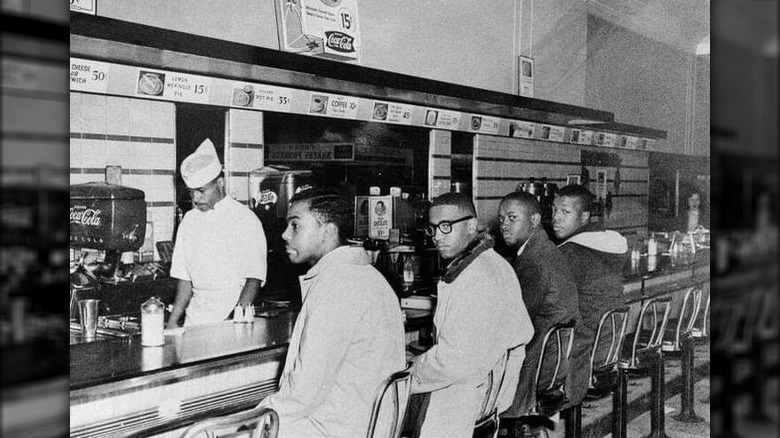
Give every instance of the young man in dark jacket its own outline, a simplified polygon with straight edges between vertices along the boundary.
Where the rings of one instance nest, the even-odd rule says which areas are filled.
[[[628,253],[628,247],[626,239],[616,231],[606,230],[598,224],[590,222],[590,207],[594,197],[588,189],[580,185],[569,185],[560,189],[556,195],[553,205],[553,229],[556,237],[562,241],[557,245],[568,261],[577,286],[579,309],[582,319],[575,331],[575,338],[571,358],[571,372],[567,387],[567,394],[570,406],[577,405],[583,400],[589,385],[588,379],[590,374],[590,354],[600,318],[608,310],[624,306],[622,269]]]
[[[506,244],[515,254],[510,260],[518,277],[523,297],[535,331],[532,339],[526,348],[526,357],[521,370],[513,404],[501,417],[503,422],[508,424],[511,429],[509,436],[522,436],[511,420],[527,414],[536,402],[536,395],[532,389],[538,363],[542,354],[541,345],[546,332],[556,324],[579,319],[577,288],[565,257],[547,235],[541,224],[541,206],[532,194],[524,192],[512,192],[503,197],[499,205],[498,219],[501,236]],[[552,341],[547,348],[547,357],[553,362],[545,362],[538,383],[540,387],[550,385],[557,345]],[[568,373],[568,363],[562,363],[561,374],[564,378]]]

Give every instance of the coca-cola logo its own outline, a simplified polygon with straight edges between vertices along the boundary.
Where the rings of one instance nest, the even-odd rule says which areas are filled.
[[[336,51],[346,53],[350,53],[355,52],[354,43],[354,37],[337,31],[325,31],[326,39],[326,46]]]
[[[71,224],[77,224],[89,226],[98,227],[101,225],[101,216],[102,210],[83,207],[71,207],[69,215]]]

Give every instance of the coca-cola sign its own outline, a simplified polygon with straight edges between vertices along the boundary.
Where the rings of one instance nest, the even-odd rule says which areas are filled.
[[[84,206],[71,206],[69,215],[71,224],[78,224],[87,226],[98,227],[101,225],[101,216],[102,210],[98,209],[88,208]]]
[[[354,43],[354,37],[338,31],[325,31],[326,39],[325,46],[336,51],[344,53],[351,53],[355,52]]]

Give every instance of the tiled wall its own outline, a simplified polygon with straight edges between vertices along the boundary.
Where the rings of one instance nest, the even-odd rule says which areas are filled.
[[[228,178],[227,185],[228,194],[245,205],[248,201],[248,176],[251,171],[264,166],[264,154],[263,145],[264,141],[263,130],[263,112],[236,109],[229,109],[228,114],[227,146],[225,153],[225,171]]]
[[[71,92],[70,97],[70,183],[75,184],[93,181],[105,181],[105,167],[109,165],[122,166],[122,185],[139,189],[145,192],[148,220],[153,222],[155,241],[171,240],[173,236],[175,196],[174,181],[176,166],[175,123],[175,107],[173,103],[149,100]]]
[[[520,182],[528,182],[532,178],[539,183],[544,176],[548,182],[557,184],[559,186],[565,185],[567,174],[580,173],[580,158],[579,149],[576,145],[485,135],[476,135],[474,150],[473,179],[474,197],[477,209],[480,214],[480,225],[486,225],[492,217],[496,215],[500,199],[508,193],[514,191]]]
[[[429,195],[428,199],[432,199],[442,194],[450,191],[451,181],[451,147],[452,135],[451,131],[435,130],[430,131],[428,154],[428,191]]]
[[[647,197],[648,175],[647,152],[641,151],[587,147],[572,144],[482,135],[476,135],[474,146],[473,177],[473,189],[475,204],[480,216],[480,225],[486,225],[496,213],[501,197],[515,190],[519,183],[534,180],[539,183],[543,177],[561,187],[565,185],[568,175],[580,175],[582,167],[581,155],[584,148],[617,154],[620,162],[620,179],[619,190],[615,192],[615,166],[586,166],[590,177],[590,190],[596,191],[597,170],[604,169],[607,175],[607,187],[613,195],[613,208],[610,215],[604,217],[605,226],[623,233],[641,232],[647,228]]]

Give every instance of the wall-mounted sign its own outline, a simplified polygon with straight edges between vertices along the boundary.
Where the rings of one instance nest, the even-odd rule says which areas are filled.
[[[71,58],[70,67],[70,89],[73,91],[81,91],[101,93],[106,93],[109,80],[109,64],[96,61],[82,60]]]
[[[293,161],[299,162],[314,161],[354,161],[354,144],[350,143],[314,143],[292,144],[286,143],[284,144],[268,144],[265,148],[266,154],[265,161],[282,161],[286,162]]]
[[[617,134],[613,133],[604,133],[603,144],[603,146],[608,147],[615,147],[616,145]]]
[[[275,0],[278,28],[281,50],[295,53],[321,57],[344,61],[359,61],[361,44],[357,6],[357,0]]]
[[[607,195],[607,175],[606,170],[602,169],[597,170],[596,187],[596,191],[595,195],[600,199],[606,199]]]
[[[83,13],[94,15],[96,14],[96,6],[97,0],[70,0],[70,11],[78,12]]]
[[[443,110],[438,110],[438,117],[436,117],[435,124],[436,127],[447,129],[457,129],[460,122],[461,113],[453,111]],[[426,115],[426,126],[429,121]],[[430,115],[430,109],[427,115]]]
[[[564,140],[565,128],[558,126],[551,126],[549,131],[549,135],[548,140],[558,142],[563,142]]]
[[[579,144],[589,145],[592,144],[594,131],[585,130],[580,133],[579,142]]]
[[[282,112],[291,112],[291,107],[293,100],[293,90],[285,88],[262,84],[253,84],[255,92],[253,106],[259,109]]]
[[[469,129],[472,131],[493,135],[497,135],[499,130],[499,119],[495,117],[485,116],[473,114],[470,117],[470,122]]]
[[[532,58],[524,56],[519,56],[519,95],[526,97],[534,97],[534,86],[533,82],[534,78],[534,61]]]
[[[371,118],[373,120],[406,125],[411,125],[414,106],[390,102],[374,101]]]
[[[513,137],[524,138],[533,138],[535,128],[535,124],[531,122],[515,121],[510,121],[509,128],[509,136]]]

